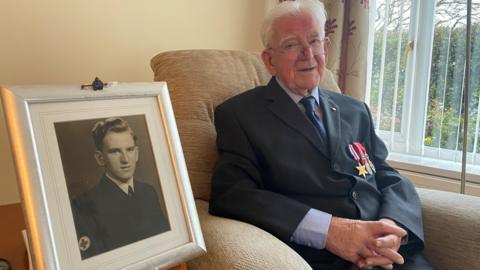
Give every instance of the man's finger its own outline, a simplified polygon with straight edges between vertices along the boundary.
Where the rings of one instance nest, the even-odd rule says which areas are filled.
[[[399,236],[400,238],[406,235],[407,235],[407,231],[406,231],[402,228],[398,226],[385,223],[386,222],[377,222],[378,227],[376,229],[376,234],[380,236],[391,234],[393,234]]]
[[[391,234],[386,236],[377,238],[375,244],[376,248],[391,248],[399,246],[399,241],[401,240],[397,235],[393,235]]]
[[[393,269],[393,264],[389,264],[387,265],[380,265],[380,267],[382,267],[384,269],[389,269],[387,270]]]
[[[375,256],[373,257],[369,257],[364,260],[364,266],[376,266],[392,264],[394,263],[392,260],[386,257],[382,256]]]
[[[382,248],[380,249],[376,249],[375,252],[379,254],[381,257],[385,257],[397,264],[402,264],[404,263],[404,259],[399,253],[392,249],[388,248]],[[366,259],[367,265],[369,262],[369,260],[377,257],[371,257]]]
[[[366,247],[362,249],[358,254],[361,258],[365,258],[378,256],[378,254],[373,250],[375,249],[371,249]]]

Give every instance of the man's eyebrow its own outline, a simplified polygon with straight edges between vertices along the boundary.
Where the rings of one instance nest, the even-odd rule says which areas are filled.
[[[299,38],[295,35],[289,35],[285,37],[284,36],[281,40],[280,38],[279,44],[282,44],[288,41],[293,40],[298,40]],[[312,32],[308,35],[309,40],[311,38],[315,38],[320,37],[320,33],[316,31]]]
[[[117,151],[121,150],[122,147],[113,147],[115,148],[110,148],[106,150],[109,152]],[[125,149],[132,149],[136,147],[136,145],[133,145],[125,147]]]
[[[284,36],[281,40],[280,38],[279,44],[282,44],[287,41],[292,40],[297,40],[298,38],[297,36],[293,35],[289,35],[285,37]]]
[[[111,148],[107,149],[107,152],[113,152],[118,151],[121,149],[117,147],[114,148]]]

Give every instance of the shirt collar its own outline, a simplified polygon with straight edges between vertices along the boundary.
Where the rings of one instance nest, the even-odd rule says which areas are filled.
[[[281,80],[277,77],[275,77],[275,78],[277,82],[280,86],[295,103],[297,105],[304,96],[299,95],[295,93],[286,87]],[[318,104],[319,104],[319,95],[318,86],[315,87],[315,88],[310,91],[310,96],[313,96]]]
[[[110,180],[120,188],[124,193],[128,195],[128,190],[130,186],[134,192],[133,176],[132,178],[131,178],[126,182],[125,183],[117,180],[110,176],[108,175],[110,174],[106,173],[107,178]]]

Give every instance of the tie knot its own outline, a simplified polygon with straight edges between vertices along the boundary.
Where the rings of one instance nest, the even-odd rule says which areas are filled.
[[[305,110],[309,112],[313,111],[316,104],[316,101],[314,97],[312,96],[309,96],[302,98],[300,101],[305,108]]]
[[[134,191],[133,190],[131,186],[129,186],[128,189],[128,196],[133,196]]]

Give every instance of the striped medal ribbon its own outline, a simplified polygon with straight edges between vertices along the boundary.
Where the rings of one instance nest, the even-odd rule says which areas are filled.
[[[354,145],[350,144],[349,145],[348,147],[350,152],[353,157],[357,162],[358,166],[356,166],[357,171],[358,169],[358,174],[359,176],[363,176],[365,178],[367,173],[368,173],[364,164],[362,164],[361,160],[361,156],[357,151],[354,146],[355,144],[354,142]]]

